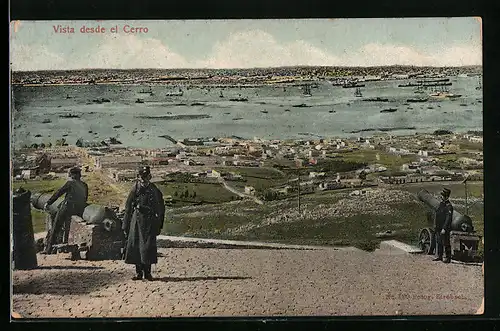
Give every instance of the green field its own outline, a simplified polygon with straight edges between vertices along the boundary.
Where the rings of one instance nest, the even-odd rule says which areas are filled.
[[[263,191],[269,188],[285,184],[288,180],[286,175],[275,169],[271,168],[261,168],[257,167],[255,168],[233,167],[228,167],[224,168],[218,168],[215,170],[220,171],[233,172],[242,176],[245,181],[244,182],[236,181],[228,181],[228,184],[238,189],[243,192],[245,186],[250,186],[254,187],[256,191]]]
[[[66,181],[65,179],[57,179],[53,180],[29,180],[25,182],[23,181],[14,181],[12,184],[12,188],[15,190],[21,187],[32,192],[51,193],[55,191],[62,186],[63,186]]]
[[[215,203],[222,203],[237,200],[238,196],[227,190],[220,184],[196,183],[174,183],[157,184],[158,188],[163,192],[164,198],[168,195],[172,196],[173,199],[177,201],[173,206],[176,207],[187,205],[198,202]]]
[[[404,155],[400,156],[393,154],[388,153],[384,151],[374,150],[361,150],[345,153],[339,154],[338,158],[340,158],[346,161],[362,162],[370,164],[375,163],[381,164],[385,166],[390,170],[398,170],[403,164],[412,162],[417,160],[417,157],[414,155]]]
[[[14,181],[12,184],[12,189],[15,190],[21,187],[32,192],[33,193],[37,192],[46,193],[53,193],[65,183],[66,179],[57,179],[53,180],[30,180],[25,182],[23,181]],[[45,232],[45,223],[46,213],[42,211],[31,208],[32,221],[34,230],[34,232]]]

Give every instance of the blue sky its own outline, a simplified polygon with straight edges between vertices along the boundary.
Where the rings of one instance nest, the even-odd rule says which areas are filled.
[[[46,70],[92,68],[241,68],[295,65],[368,66],[401,64],[442,66],[477,65],[482,64],[481,35],[481,23],[476,17],[458,18],[328,19],[274,20],[117,21],[20,21],[11,23],[11,61],[13,70]],[[81,26],[94,27],[99,25],[107,29],[104,34],[83,34],[79,32]],[[122,30],[126,25],[136,27],[147,27],[148,33],[126,33]],[[74,27],[74,34],[55,33],[53,26]],[[109,29],[118,25],[118,33],[111,33]]]

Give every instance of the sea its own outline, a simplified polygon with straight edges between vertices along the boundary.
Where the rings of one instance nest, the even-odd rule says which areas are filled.
[[[305,139],[333,137],[371,136],[383,130],[393,135],[405,135],[430,132],[441,129],[458,133],[473,130],[482,130],[483,125],[482,106],[482,90],[478,88],[478,77],[449,77],[453,86],[447,86],[450,92],[462,96],[455,99],[428,100],[422,103],[407,103],[407,99],[426,97],[430,90],[423,94],[416,93],[416,87],[397,87],[410,80],[370,81],[360,88],[363,97],[355,96],[355,88],[343,88],[324,81],[319,82],[317,87],[311,88],[311,96],[306,96],[300,86],[220,87],[182,87],[183,96],[168,96],[169,93],[178,91],[180,87],[160,85],[89,85],[13,86],[13,102],[11,106],[11,141],[14,148],[35,143],[54,143],[63,137],[68,144],[74,144],[80,138],[86,141],[101,141],[112,136],[128,147],[149,148],[159,148],[172,146],[172,142],[160,136],[168,135],[177,140],[201,138],[238,137],[244,139]],[[375,97],[388,98],[391,102],[369,102],[362,99]],[[231,98],[247,98],[249,101],[230,101]],[[92,100],[106,98],[109,102],[97,103]],[[393,112],[380,112],[386,108],[397,109]],[[142,99],[144,103],[136,103],[137,99]],[[152,93],[140,93],[151,89]],[[183,115],[201,115],[187,117]]]

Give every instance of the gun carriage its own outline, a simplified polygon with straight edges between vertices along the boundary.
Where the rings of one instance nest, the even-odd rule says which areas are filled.
[[[69,232],[68,243],[53,246],[59,252],[71,252],[73,259],[101,260],[106,259],[121,259],[123,249],[125,240],[123,232],[121,229],[122,219],[122,215],[118,214],[116,209],[94,204],[88,204],[84,210],[82,217],[75,215],[71,217],[70,227]],[[47,211],[46,228],[48,232],[52,222],[62,202],[62,198],[49,206],[47,210],[42,209],[51,196],[50,194],[34,193],[31,197],[31,203],[34,208],[40,210]],[[37,242],[37,248],[39,252],[44,247],[43,238]]]
[[[463,215],[454,209],[452,217],[450,236],[450,240],[452,253],[452,258],[456,260],[473,260],[477,258],[477,250],[481,237],[477,235],[474,229],[471,218],[467,215]],[[428,227],[421,230],[419,234],[419,248],[426,254],[431,255],[435,253],[436,243],[436,236],[433,227]],[[433,224],[436,210],[438,209],[440,202],[439,200],[426,190],[421,190],[417,195],[418,199],[426,205],[429,209],[427,214],[429,223]]]

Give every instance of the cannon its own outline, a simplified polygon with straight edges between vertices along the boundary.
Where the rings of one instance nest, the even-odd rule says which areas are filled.
[[[459,260],[474,260],[476,257],[478,246],[481,237],[476,234],[471,218],[467,215],[464,215],[454,209],[452,217],[450,236],[450,240],[452,255],[452,259]],[[426,254],[433,255],[436,247],[434,229],[430,227],[420,230],[418,241],[420,249]],[[426,190],[420,190],[417,195],[418,199],[431,209],[428,212],[428,222],[433,224],[435,213],[441,202]]]
[[[57,251],[71,252],[73,259],[103,260],[106,259],[121,259],[123,249],[125,241],[124,235],[121,229],[122,219],[116,209],[94,204],[88,204],[85,208],[82,217],[75,215],[71,216],[68,243],[54,246]],[[62,198],[54,203],[45,210],[43,208],[45,204],[50,198],[51,194],[36,193],[31,196],[31,204],[36,209],[43,210],[47,212],[46,228],[49,232],[52,221],[56,214],[62,201]],[[42,243],[38,242],[39,251],[43,247]]]

